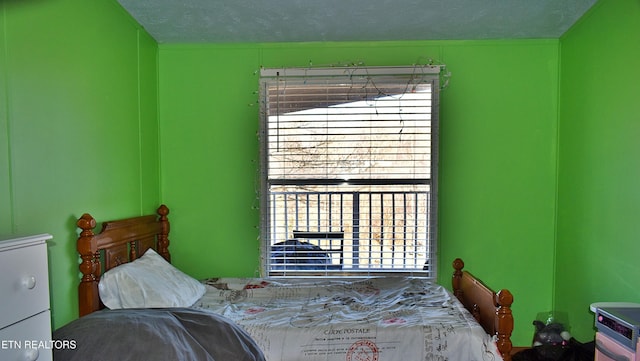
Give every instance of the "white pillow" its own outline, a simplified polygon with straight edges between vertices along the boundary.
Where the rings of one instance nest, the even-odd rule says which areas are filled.
[[[143,256],[132,262],[118,266],[104,273],[99,281],[99,291],[100,297],[105,306],[111,309],[130,308],[150,308],[187,307],[191,306],[204,295],[206,289],[203,284],[174,267],[152,249],[148,249]]]

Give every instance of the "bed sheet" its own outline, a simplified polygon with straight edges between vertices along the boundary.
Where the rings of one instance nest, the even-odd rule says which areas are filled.
[[[321,279],[269,279],[213,278],[204,281],[207,291],[194,307],[209,310],[229,318],[246,330],[258,344],[268,361],[324,361],[463,360],[501,360],[493,338],[488,335],[456,298],[441,286],[424,279],[407,277],[375,277],[350,281]]]

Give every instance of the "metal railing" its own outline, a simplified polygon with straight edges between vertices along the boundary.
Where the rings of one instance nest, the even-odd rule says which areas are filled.
[[[395,272],[428,272],[429,258],[431,254],[430,197],[430,191],[400,191],[394,190],[356,191],[336,191],[297,190],[293,191],[270,191],[270,231],[271,245],[269,261],[271,274],[286,271],[291,273],[302,272],[360,273]]]

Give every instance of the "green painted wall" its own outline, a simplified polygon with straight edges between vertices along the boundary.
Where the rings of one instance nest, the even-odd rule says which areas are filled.
[[[51,233],[54,239],[48,244],[53,326],[58,327],[77,317],[77,287],[78,263],[75,248],[77,234],[75,221],[83,212],[91,211],[98,220],[137,215],[154,211],[160,200],[157,106],[157,43],[113,0],[58,0],[36,1],[0,1],[0,236]]]
[[[258,142],[257,70],[261,67],[325,65],[363,62],[367,65],[403,65],[423,62],[430,58],[446,64],[452,73],[450,85],[441,95],[440,254],[441,283],[450,285],[451,260],[459,256],[487,282],[510,288],[516,296],[514,311],[517,320],[514,341],[522,346],[530,343],[532,332],[531,323],[537,313],[551,309],[555,237],[555,229],[558,60],[558,40],[526,40],[518,41],[403,42],[212,45],[160,45],[159,72],[163,199],[172,209],[172,247],[175,265],[196,276],[252,276],[259,269],[258,216],[256,193]]]
[[[595,301],[640,301],[640,294],[631,280],[640,273],[636,264],[638,224],[633,218],[640,206],[638,154],[640,73],[636,60],[640,58],[640,4],[634,0],[602,0],[561,39],[546,40],[198,45],[159,45],[113,0],[0,1],[0,236],[47,232],[55,236],[49,247],[54,327],[58,327],[76,317],[76,218],[88,210],[99,220],[151,213],[161,200],[171,207],[173,262],[194,276],[252,276],[258,268],[258,215],[256,195],[258,139],[257,73],[260,67],[346,64],[360,61],[367,65],[402,65],[425,62],[428,57],[447,65],[453,76],[441,99],[441,138],[439,282],[448,285],[451,259],[459,256],[488,283],[510,288],[514,292],[515,344],[529,345],[533,331],[531,323],[538,313],[553,309],[568,312],[573,333],[586,342],[593,334],[588,304]]]
[[[636,0],[600,0],[590,12],[561,39],[561,78],[559,128],[558,238],[554,308],[569,312],[570,322],[577,337],[586,340],[593,337],[593,315],[587,308],[592,302],[607,301],[640,302],[640,289],[637,281],[640,276],[638,257],[640,253],[640,223],[637,218],[640,213],[640,69],[640,2]]]
[[[470,269],[491,285],[508,288],[514,295],[513,313],[516,320],[513,341],[518,346],[531,344],[533,329],[531,324],[539,312],[548,311],[551,307],[555,238],[555,211],[557,130],[556,126],[558,41],[523,41],[519,42],[500,42],[496,44],[466,43],[445,47],[444,61],[453,73],[450,87],[442,94],[440,175],[440,232],[439,236],[441,283],[448,283],[449,262],[455,257],[462,257]]]

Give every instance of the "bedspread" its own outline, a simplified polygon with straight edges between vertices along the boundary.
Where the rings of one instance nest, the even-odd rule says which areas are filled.
[[[194,307],[207,309],[230,319],[245,329],[257,343],[270,361],[333,361],[452,360],[501,360],[493,340],[463,307],[460,302],[441,286],[420,278],[398,277],[379,277],[352,281],[293,279],[209,279],[205,281],[207,292]]]

